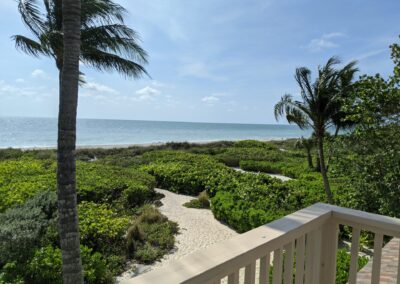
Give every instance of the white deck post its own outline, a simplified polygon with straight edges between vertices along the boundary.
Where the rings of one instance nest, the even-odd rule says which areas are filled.
[[[338,243],[338,224],[332,220],[322,226],[321,252],[320,265],[320,279],[319,283],[330,284],[334,284],[336,280],[336,259]]]

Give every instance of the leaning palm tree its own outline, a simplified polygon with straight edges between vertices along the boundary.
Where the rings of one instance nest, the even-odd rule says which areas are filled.
[[[319,160],[325,190],[329,204],[334,202],[327,174],[324,151],[324,139],[328,128],[335,126],[339,127],[336,119],[341,110],[340,105],[340,97],[343,93],[342,86],[345,83],[340,80],[350,77],[350,73],[354,75],[356,71],[355,66],[356,62],[352,62],[340,70],[335,69],[335,65],[340,63],[339,59],[332,56],[325,65],[318,68],[318,76],[313,84],[311,81],[311,72],[308,68],[302,67],[296,69],[295,78],[300,88],[300,92],[302,101],[295,101],[291,95],[285,94],[275,106],[274,111],[276,119],[285,115],[288,122],[296,124],[302,129],[311,128],[314,132],[316,137]]]
[[[78,218],[76,206],[76,167],[75,163],[76,131],[76,122],[78,94],[79,61],[86,65],[102,71],[110,71],[115,70],[128,77],[136,78],[147,73],[142,65],[147,63],[147,54],[139,45],[136,32],[125,25],[123,18],[126,11],[123,7],[110,0],[43,0],[41,7],[37,0],[18,0],[18,7],[24,23],[36,38],[32,39],[21,35],[14,36],[16,47],[29,54],[35,56],[43,55],[53,58],[59,71],[60,85],[59,112],[58,124],[57,177],[60,239],[63,262],[63,273],[64,283],[83,283],[79,244]]]
[[[76,121],[78,94],[79,72],[80,38],[80,24],[81,0],[63,0],[62,7],[63,45],[65,51],[63,54],[63,66],[61,70],[59,100],[58,135],[58,150],[57,160],[58,164],[57,175],[59,222],[59,231],[62,256],[63,279],[65,283],[83,283],[83,272],[80,254],[80,246],[76,191],[76,168],[74,155],[76,136]]]

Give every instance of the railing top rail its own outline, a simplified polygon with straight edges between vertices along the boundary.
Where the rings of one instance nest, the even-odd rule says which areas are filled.
[[[342,224],[391,236],[400,237],[400,219],[355,210],[322,203],[317,203],[311,206],[293,213],[273,222],[269,223],[203,250],[198,251],[180,260],[172,262],[156,270],[123,282],[120,284],[135,284],[162,283],[166,284],[185,283],[198,284],[207,282],[211,279],[224,276],[235,269],[240,268],[274,250],[281,247],[297,238],[318,228],[328,221],[332,221],[338,224]]]
[[[278,220],[259,227],[218,244],[212,246],[204,250],[198,251],[178,261],[173,262],[163,267],[156,270],[126,281],[121,284],[126,284],[162,283],[167,284],[186,283],[190,281],[191,284],[207,282],[210,278],[225,276],[227,271],[241,267],[273,250],[318,227],[331,218],[331,209],[316,204],[286,216]]]
[[[322,207],[332,211],[332,216],[334,220],[338,223],[343,225],[347,225],[358,228],[374,232],[378,232],[386,235],[396,237],[400,237],[400,219],[394,218],[387,216],[375,214],[357,210],[346,208],[336,206],[322,203],[318,203],[314,205]]]

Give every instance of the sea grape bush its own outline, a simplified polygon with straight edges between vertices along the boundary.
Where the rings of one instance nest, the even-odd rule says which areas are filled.
[[[2,198],[0,198],[0,212],[4,212],[7,208],[26,202],[24,201],[33,196],[38,192],[46,190],[56,190],[55,175],[55,164],[51,162],[30,159],[28,158],[24,158],[19,160],[10,160],[0,161],[0,194]]]
[[[126,208],[130,208],[142,205],[146,200],[150,200],[155,197],[155,193],[153,189],[155,184],[154,178],[148,174],[141,171],[85,162],[77,162],[77,182],[78,200],[101,202],[105,203],[114,202],[117,198]],[[38,192],[46,190],[56,190],[56,165],[54,161],[48,160],[37,160],[28,158],[17,160],[8,160],[0,161],[0,193],[2,197],[0,200],[0,212],[10,207],[23,203]]]
[[[91,202],[83,201],[78,205],[79,221],[79,225],[81,237],[81,243],[95,249],[96,251],[105,252],[109,252],[112,254],[120,253],[124,248],[125,243],[124,240],[124,235],[130,223],[130,218],[126,216],[120,216],[115,212],[106,204],[98,204]]]

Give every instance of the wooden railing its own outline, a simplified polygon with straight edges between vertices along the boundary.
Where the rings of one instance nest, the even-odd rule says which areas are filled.
[[[351,255],[349,277],[349,284],[356,283],[357,271],[359,240],[361,229],[375,233],[373,263],[371,283],[380,283],[381,254],[384,236],[400,237],[400,220],[393,218],[325,204],[318,203],[280,219],[203,250],[198,251],[178,261],[168,264],[163,267],[124,282],[124,284],[154,284],[158,283],[167,284],[179,283],[196,284],[204,283],[211,284],[223,283],[234,284],[240,283],[251,284],[255,283],[288,284],[316,284],[320,283],[329,284],[335,283],[336,275],[336,260],[339,225],[346,225],[352,227]],[[400,284],[400,272],[396,281]],[[272,268],[272,282],[269,276]]]

